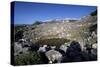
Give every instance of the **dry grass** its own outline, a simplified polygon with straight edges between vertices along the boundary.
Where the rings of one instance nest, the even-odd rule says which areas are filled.
[[[47,39],[39,40],[34,44],[41,45],[46,45],[44,44],[49,45],[50,45],[59,47],[60,45],[66,43],[64,42],[69,42],[70,40],[62,38],[53,38],[51,39]]]

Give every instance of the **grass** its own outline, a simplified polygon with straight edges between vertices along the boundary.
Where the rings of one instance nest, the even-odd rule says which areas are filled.
[[[45,39],[39,40],[34,44],[41,45],[46,45],[44,44],[48,45],[55,46],[59,47],[60,45],[70,41],[70,40],[62,38],[54,38],[50,39]]]

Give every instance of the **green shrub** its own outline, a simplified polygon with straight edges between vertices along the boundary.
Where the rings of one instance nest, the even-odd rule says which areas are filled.
[[[28,52],[30,53],[23,54],[15,57],[15,65],[27,65],[38,64],[42,63],[40,61],[40,55],[36,52]]]

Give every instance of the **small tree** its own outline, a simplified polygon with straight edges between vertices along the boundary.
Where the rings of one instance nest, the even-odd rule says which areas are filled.
[[[95,12],[90,13],[91,16],[96,16],[97,14],[97,10],[93,11]]]

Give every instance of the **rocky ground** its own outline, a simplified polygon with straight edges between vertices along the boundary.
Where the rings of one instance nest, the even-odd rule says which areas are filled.
[[[65,50],[69,52],[66,53],[65,51],[65,55],[62,57],[66,60],[62,60],[65,62],[73,62],[77,60],[77,61],[82,61],[97,60],[97,15],[88,15],[83,17],[79,20],[63,20],[61,19],[57,20],[53,20],[46,22],[41,22],[43,23],[38,22],[30,25],[25,24],[23,25],[15,25],[14,33],[15,39],[14,43],[12,45],[14,49],[15,65],[19,65],[32,64],[42,64],[50,62],[48,61],[42,61],[43,59],[41,61],[41,54],[37,52],[41,46],[42,47],[44,46],[42,45],[47,45],[46,49],[47,47],[49,50],[49,46],[51,49],[53,45],[54,46],[56,51],[57,48],[59,50],[61,45],[65,44],[66,43],[70,42],[70,45],[74,42],[72,41],[76,42],[73,44],[76,44],[80,46],[75,46],[74,45],[75,49],[71,47],[73,47],[73,46],[69,46],[69,48]],[[78,57],[72,53],[70,54],[71,51],[74,52],[75,50]],[[43,54],[42,58],[45,58]],[[80,50],[79,52],[77,51],[78,49]],[[81,52],[81,56],[80,58],[80,54]],[[72,59],[67,59],[70,58]],[[72,50],[70,49],[74,49]],[[81,60],[80,59],[81,57]]]

